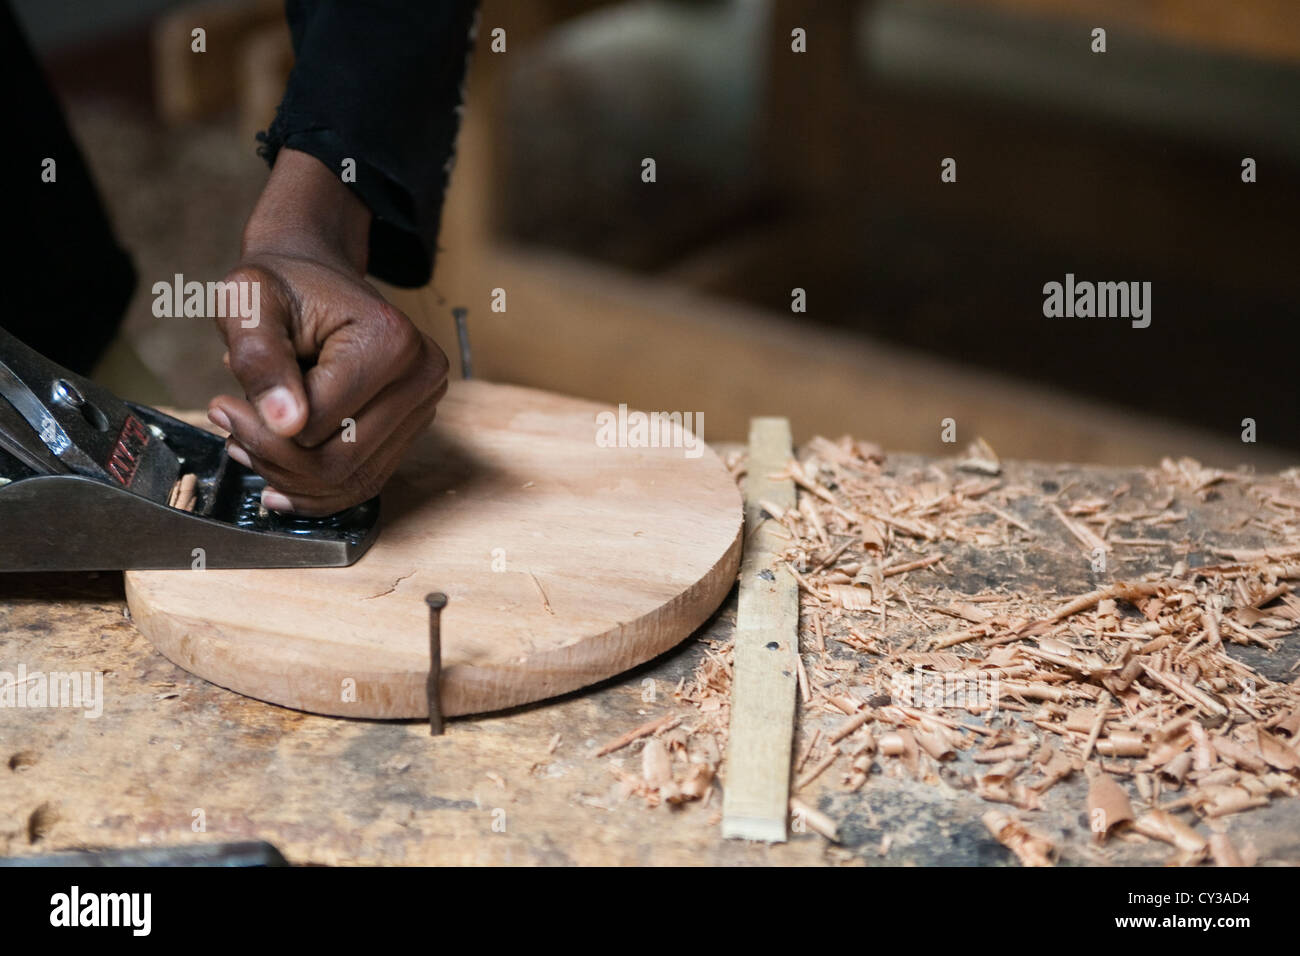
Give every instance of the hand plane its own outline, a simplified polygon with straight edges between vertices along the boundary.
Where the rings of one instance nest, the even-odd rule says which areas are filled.
[[[318,567],[351,565],[365,552],[377,534],[378,498],[326,518],[305,518],[265,511],[259,501],[266,481],[227,456],[223,439],[149,407],[123,401],[107,389],[56,365],[0,328],[0,571]]]

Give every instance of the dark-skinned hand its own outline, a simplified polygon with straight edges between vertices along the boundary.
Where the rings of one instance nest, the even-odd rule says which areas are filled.
[[[389,478],[418,434],[428,426],[447,387],[448,362],[442,350],[364,280],[370,213],[330,170],[311,156],[286,149],[279,154],[270,179],[245,230],[241,261],[225,280],[259,283],[257,325],[238,315],[216,319],[228,348],[226,362],[246,395],[218,395],[209,405],[209,420],[229,432],[227,454],[268,479],[262,502],[270,510],[313,516],[330,514],[373,497]]]

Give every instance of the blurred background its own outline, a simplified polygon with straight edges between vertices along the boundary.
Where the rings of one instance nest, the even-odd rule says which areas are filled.
[[[1296,334],[1300,310],[1300,7],[1296,0],[485,0],[434,282],[422,290],[383,290],[455,356],[451,306],[467,306],[476,374],[637,407],[703,413],[706,440],[742,439],[751,414],[788,415],[799,439],[848,432],[891,449],[945,454],[940,421],[956,420],[959,448],[980,434],[1004,457],[1130,464],[1189,454],[1214,464],[1282,468],[1300,459]],[[252,137],[271,120],[293,57],[276,0],[17,1],[14,8],[48,70],[140,277],[123,335],[97,374],[130,398],[193,407],[233,385],[220,365],[222,345],[206,321],[153,318],[151,285],[174,275],[216,280],[237,260],[239,231],[267,175]],[[1079,280],[1152,282],[1151,327],[1136,330],[1124,319],[1044,318],[1043,283]],[[207,53],[190,53],[190,30],[207,30]],[[1256,420],[1259,443],[1241,442],[1243,418]],[[941,183],[940,163],[955,158],[957,182]],[[1258,182],[1242,183],[1242,159],[1255,159]],[[642,182],[642,159],[655,159],[657,182]],[[1091,52],[1095,27],[1106,30],[1106,53]],[[793,289],[805,290],[806,312],[791,311]],[[492,312],[493,289],[505,289],[505,312]],[[489,48],[495,29],[505,30],[505,52]],[[806,53],[791,50],[794,30],[804,30]]]

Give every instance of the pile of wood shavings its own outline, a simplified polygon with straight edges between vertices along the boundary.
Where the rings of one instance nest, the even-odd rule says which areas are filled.
[[[1272,682],[1224,650],[1229,643],[1273,648],[1298,627],[1300,603],[1290,584],[1300,577],[1300,471],[1262,478],[1208,469],[1186,458],[1143,473],[1152,493],[1136,506],[1127,484],[1078,500],[1005,481],[993,450],[981,441],[955,464],[890,475],[880,450],[863,442],[817,438],[785,470],[798,486],[797,508],[763,507],[790,538],[785,558],[801,589],[799,703],[794,795],[814,782],[859,790],[874,772],[961,787],[998,806],[983,817],[990,832],[1029,866],[1051,863],[1057,850],[1028,817],[1055,784],[1080,772],[1091,778],[1086,812],[1096,839],[1159,840],[1174,846],[1176,863],[1241,863],[1242,856],[1215,824],[1220,818],[1300,793],[1300,681]],[[1036,536],[1012,505],[1028,499],[1058,520],[1088,562],[1125,563],[1115,554],[1171,545],[1150,535],[1186,519],[1173,505],[1179,495],[1208,499],[1222,482],[1239,483],[1257,507],[1241,527],[1278,544],[1261,550],[1219,550],[1225,562],[1191,567],[1179,559],[1166,571],[1120,580],[1075,597],[1026,596],[1005,589],[956,598],[945,586],[915,583],[948,573],[943,561],[959,547],[1007,548]],[[603,749],[602,755],[644,738],[642,773],[621,773],[624,795],[639,794],[650,804],[711,797],[729,720],[730,645],[710,646],[692,678],[674,696],[694,709],[689,727],[677,716],[647,724]],[[1195,828],[1200,820],[1216,831],[1206,836]],[[728,462],[739,477],[744,462]]]

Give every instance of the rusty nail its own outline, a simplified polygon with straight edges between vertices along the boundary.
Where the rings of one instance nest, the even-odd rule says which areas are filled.
[[[426,688],[431,736],[441,735],[444,730],[440,696],[441,658],[440,613],[449,601],[445,593],[433,592],[426,595],[425,599],[430,611],[429,625],[430,667]]]
[[[456,326],[463,380],[468,380],[473,377],[470,347],[467,324],[468,309],[464,307],[455,307],[452,311]]]

